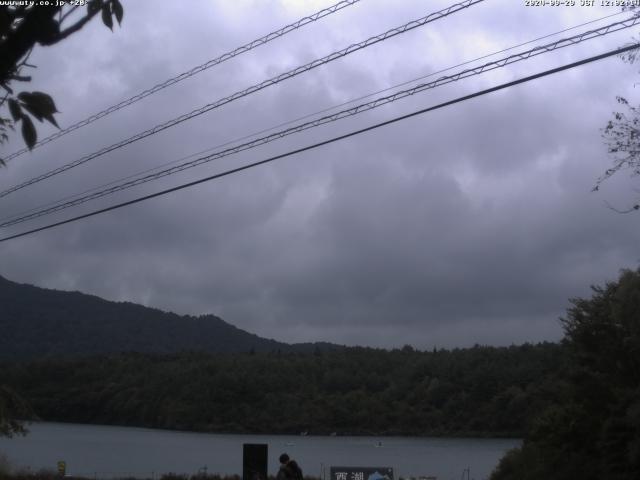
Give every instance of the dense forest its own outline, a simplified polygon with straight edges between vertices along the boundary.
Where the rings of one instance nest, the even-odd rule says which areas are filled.
[[[0,384],[10,385],[29,401],[37,415],[43,420],[143,426],[202,431],[272,433],[363,434],[515,436],[522,436],[531,418],[547,405],[556,388],[554,377],[566,354],[557,344],[545,344],[498,348],[488,347],[420,352],[408,347],[392,351],[358,348],[308,354],[283,352],[230,354],[186,353],[170,355],[132,354],[76,359],[36,361],[25,363],[5,363],[0,366]]]
[[[548,398],[550,404],[529,425],[522,448],[515,449],[505,456],[491,480],[563,480],[570,479],[593,480],[636,480],[640,478],[640,269],[623,271],[618,280],[603,287],[593,287],[592,299],[574,299],[563,322],[565,331],[563,345],[567,354],[566,363],[558,373],[555,394]]]

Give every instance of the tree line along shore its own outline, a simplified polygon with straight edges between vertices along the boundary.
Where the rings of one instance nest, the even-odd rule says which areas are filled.
[[[26,362],[5,362],[0,365],[0,383],[10,385],[29,402],[37,418],[49,421],[120,425],[210,432],[295,434],[299,433],[352,435],[497,436],[521,437],[532,419],[550,400],[556,389],[557,375],[566,353],[559,344],[543,343],[508,347],[475,347],[466,349],[417,351],[410,347],[391,351],[366,348],[356,348],[308,354],[281,352],[228,354],[187,353],[164,355],[135,353],[70,359],[50,359]]]

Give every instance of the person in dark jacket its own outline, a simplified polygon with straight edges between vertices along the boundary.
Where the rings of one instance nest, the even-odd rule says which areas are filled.
[[[279,458],[280,464],[280,468],[276,477],[276,480],[303,480],[302,470],[301,469],[295,460],[290,459],[290,457],[284,452]]]

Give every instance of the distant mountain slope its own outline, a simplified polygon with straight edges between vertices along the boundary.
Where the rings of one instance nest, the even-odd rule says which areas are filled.
[[[291,345],[260,337],[237,328],[213,315],[195,316],[183,316],[127,302],[114,302],[78,292],[67,292],[47,289],[12,282],[0,276],[0,359],[22,359],[52,356],[71,356],[125,352],[143,352],[170,353],[182,351],[229,352],[266,351],[308,351],[316,348],[316,344]],[[330,348],[329,344],[318,344],[323,349]]]

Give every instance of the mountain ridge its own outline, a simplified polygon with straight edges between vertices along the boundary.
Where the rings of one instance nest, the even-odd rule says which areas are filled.
[[[288,351],[301,352],[342,348],[340,346],[322,342],[290,344],[259,336],[241,329],[212,314],[196,316],[178,314],[129,302],[110,301],[97,296],[75,291],[66,291],[42,288],[33,285],[16,283],[0,275],[0,346],[0,359],[9,360],[62,356],[69,357],[126,352],[155,353],[175,353],[185,351],[199,351],[213,353]]]

